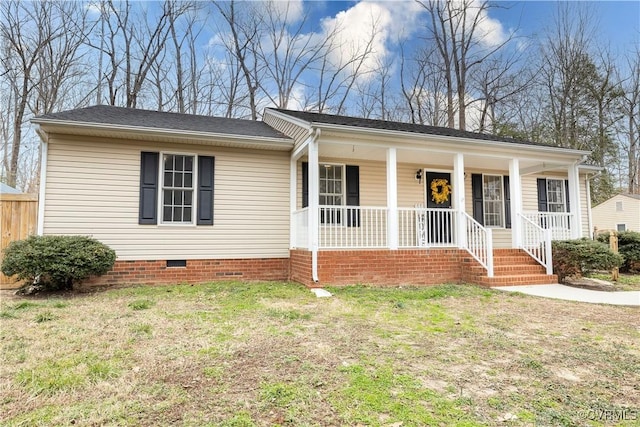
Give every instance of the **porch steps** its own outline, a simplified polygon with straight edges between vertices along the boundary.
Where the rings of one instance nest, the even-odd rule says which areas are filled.
[[[471,256],[467,257],[463,260],[464,264],[463,280],[483,286],[491,287],[496,286],[548,284],[553,284],[558,283],[557,275],[547,275],[546,270],[525,252],[517,249],[496,249],[494,252],[494,277],[489,278],[485,269],[476,262]]]

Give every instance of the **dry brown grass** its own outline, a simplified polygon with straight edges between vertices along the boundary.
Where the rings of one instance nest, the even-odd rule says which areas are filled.
[[[298,285],[271,283],[227,283],[196,286],[139,287],[31,300],[3,298],[0,304],[2,363],[0,373],[0,422],[4,425],[225,425],[229,426],[274,425],[516,425],[618,425],[604,418],[625,417],[621,424],[638,425],[640,416],[640,330],[638,309],[566,302],[488,291],[469,286],[447,286],[424,289],[372,289],[359,287],[336,289],[334,298],[318,299]]]

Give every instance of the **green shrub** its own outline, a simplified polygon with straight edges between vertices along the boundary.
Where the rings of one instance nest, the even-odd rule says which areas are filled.
[[[554,273],[557,274],[561,283],[566,277],[573,276],[581,276],[590,271],[595,270],[608,270],[621,265],[624,259],[618,254],[613,253],[607,245],[601,242],[587,239],[579,239],[575,240],[557,241],[552,242],[553,256],[553,265]]]
[[[640,232],[629,231],[617,232],[618,240],[618,248],[620,255],[624,258],[624,263],[621,267],[622,271],[627,272],[635,270],[640,270]],[[609,233],[603,233],[597,236],[598,241],[605,242],[608,246],[610,237]]]
[[[115,251],[97,240],[83,236],[31,236],[27,239],[11,242],[4,252],[4,257],[0,269],[7,276],[16,276],[18,280],[25,280],[27,285],[36,284],[40,290],[61,290],[72,289],[74,283],[78,283],[87,278],[104,274],[113,267],[116,257]]]

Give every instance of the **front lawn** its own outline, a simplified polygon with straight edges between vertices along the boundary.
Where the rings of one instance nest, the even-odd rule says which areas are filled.
[[[603,306],[544,299],[465,286],[448,285],[418,289],[388,289],[355,287],[332,289],[333,298],[320,299],[296,284],[235,282],[193,286],[136,287],[44,299],[3,298],[0,302],[0,424],[10,426],[106,425],[265,426],[277,425],[308,426],[350,425],[417,426],[638,425],[640,418],[640,336],[638,308]]]

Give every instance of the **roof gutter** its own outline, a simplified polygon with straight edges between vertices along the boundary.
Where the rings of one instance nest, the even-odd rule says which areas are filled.
[[[291,149],[294,145],[293,141],[283,138],[257,136],[209,132],[201,132],[189,130],[167,129],[156,128],[140,126],[133,126],[88,122],[81,122],[35,118],[30,121],[40,126],[40,132],[47,132],[46,126],[63,126],[82,131],[97,130],[110,131],[116,133],[132,133],[142,135],[152,135],[188,139],[192,139],[197,138],[210,140],[217,139],[222,139],[236,142],[240,144],[250,141],[266,143],[275,148],[282,148]]]
[[[462,143],[470,145],[486,147],[488,145],[498,148],[516,148],[539,152],[541,151],[560,154],[570,154],[576,156],[581,156],[584,158],[590,154],[589,151],[558,147],[522,143],[474,139],[465,137],[460,137],[441,135],[425,134],[403,131],[366,128],[353,126],[329,124],[320,122],[311,122],[310,125],[328,131],[333,131],[349,133],[356,133],[406,139],[418,139],[423,140],[428,139],[433,140],[433,139],[448,143]]]

